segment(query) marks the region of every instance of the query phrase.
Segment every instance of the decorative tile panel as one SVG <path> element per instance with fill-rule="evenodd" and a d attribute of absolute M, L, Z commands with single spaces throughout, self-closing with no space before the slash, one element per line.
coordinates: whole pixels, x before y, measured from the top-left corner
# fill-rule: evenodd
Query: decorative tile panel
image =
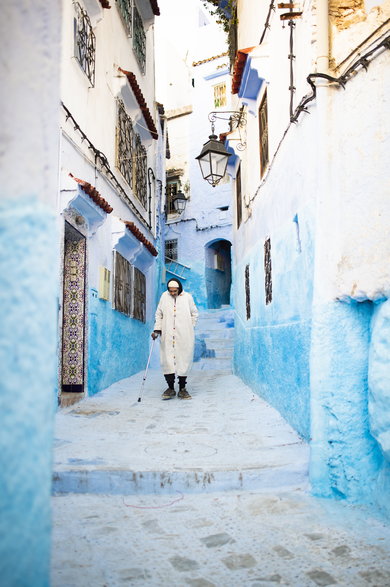
<path fill-rule="evenodd" d="M 63 339 L 62 350 L 62 392 L 84 392 L 84 353 L 85 331 L 85 266 L 86 240 L 81 234 L 66 223 L 67 227 L 65 235 L 64 268 L 63 304 L 63 328 L 62 335 Z"/>

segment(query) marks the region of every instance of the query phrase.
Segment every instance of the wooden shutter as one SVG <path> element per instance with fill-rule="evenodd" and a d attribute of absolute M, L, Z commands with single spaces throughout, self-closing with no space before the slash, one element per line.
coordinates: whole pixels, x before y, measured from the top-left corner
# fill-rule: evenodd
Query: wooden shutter
<path fill-rule="evenodd" d="M 130 263 L 123 257 L 119 253 L 115 251 L 115 263 L 114 292 L 114 308 L 119 311 L 129 316 L 131 315 L 131 270 Z"/>
<path fill-rule="evenodd" d="M 134 306 L 133 317 L 138 320 L 145 322 L 146 320 L 146 282 L 145 275 L 138 269 L 134 267 Z"/>

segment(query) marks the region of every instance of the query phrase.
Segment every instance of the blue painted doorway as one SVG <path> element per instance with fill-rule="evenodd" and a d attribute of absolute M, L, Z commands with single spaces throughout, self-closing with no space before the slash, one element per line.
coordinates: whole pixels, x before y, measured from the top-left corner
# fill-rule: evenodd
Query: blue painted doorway
<path fill-rule="evenodd" d="M 205 276 L 207 296 L 207 307 L 210 309 L 217 309 L 224 305 L 230 305 L 231 285 L 231 243 L 223 239 L 219 239 L 208 243 L 205 248 Z"/>

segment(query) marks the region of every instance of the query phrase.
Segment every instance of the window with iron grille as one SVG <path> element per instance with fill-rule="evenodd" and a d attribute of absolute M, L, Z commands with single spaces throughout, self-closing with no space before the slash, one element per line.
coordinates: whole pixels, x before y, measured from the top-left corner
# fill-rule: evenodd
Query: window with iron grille
<path fill-rule="evenodd" d="M 267 93 L 265 92 L 264 96 L 261 103 L 259 110 L 259 123 L 260 145 L 260 172 L 262 178 L 264 174 L 269 162 L 269 156 L 268 133 L 268 121 L 267 98 Z"/>
<path fill-rule="evenodd" d="M 131 118 L 128 115 L 122 102 L 118 99 L 117 124 L 117 149 L 116 153 L 117 161 L 117 166 L 123 177 L 132 189 L 134 194 L 146 210 L 147 204 L 147 153 L 145 148 L 142 144 L 140 136 L 134 130 Z"/>
<path fill-rule="evenodd" d="M 83 70 L 87 76 L 92 86 L 95 84 L 95 62 L 96 40 L 89 17 L 86 11 L 81 7 L 79 3 L 75 2 L 74 5 L 76 13 L 76 16 L 74 20 L 74 54 Z"/>
<path fill-rule="evenodd" d="M 174 201 L 175 197 L 179 190 L 179 177 L 174 177 L 167 180 L 166 189 L 166 211 L 167 215 L 172 214 L 176 214 L 174 206 Z"/>
<path fill-rule="evenodd" d="M 141 321 L 142 322 L 146 322 L 146 279 L 144 274 L 138 269 L 134 266 L 134 287 L 133 298 L 134 302 L 133 313 L 133 318 Z"/>
<path fill-rule="evenodd" d="M 146 148 L 142 144 L 140 136 L 135 134 L 134 148 L 133 173 L 135 169 L 135 181 L 133 184 L 133 190 L 137 198 L 146 210 L 147 204 L 147 155 Z"/>
<path fill-rule="evenodd" d="M 140 270 L 133 266 L 121 255 L 116 251 L 114 251 L 114 280 L 113 307 L 118 311 L 126 315 L 134 318 L 143 322 L 146 322 L 146 280 L 145 276 Z"/>
<path fill-rule="evenodd" d="M 132 275 L 130 263 L 116 251 L 114 253 L 114 286 L 113 305 L 116 310 L 128 316 L 131 316 L 131 303 Z"/>
<path fill-rule="evenodd" d="M 141 70 L 143 74 L 145 72 L 146 54 L 146 36 L 142 19 L 135 5 L 134 4 L 133 11 L 133 49 Z"/>
<path fill-rule="evenodd" d="M 133 50 L 142 72 L 143 74 L 145 71 L 146 57 L 146 35 L 142 18 L 138 10 L 134 0 L 117 0 L 118 7 L 128 34 L 133 40 Z"/>
<path fill-rule="evenodd" d="M 250 294 L 250 276 L 249 265 L 246 265 L 245 272 L 245 289 L 246 309 L 246 319 L 249 320 L 251 315 Z"/>
<path fill-rule="evenodd" d="M 133 188 L 133 148 L 135 131 L 134 133 L 132 122 L 126 111 L 122 102 L 118 100 L 117 121 L 117 167 L 128 184 Z"/>
<path fill-rule="evenodd" d="M 227 102 L 226 97 L 226 83 L 220 83 L 222 84 L 215 85 L 214 88 L 214 106 L 215 108 L 222 107 L 226 106 Z"/>
<path fill-rule="evenodd" d="M 265 282 L 265 296 L 266 304 L 270 304 L 272 300 L 272 275 L 271 252 L 271 243 L 270 239 L 267 239 L 264 244 L 264 260 Z"/>
<path fill-rule="evenodd" d="M 177 261 L 178 257 L 178 239 L 172 239 L 170 240 L 166 240 L 165 243 L 165 261 L 169 261 L 172 260 Z"/>
<path fill-rule="evenodd" d="M 128 34 L 131 37 L 133 33 L 133 0 L 117 0 L 117 4 Z"/>
<path fill-rule="evenodd" d="M 238 229 L 240 225 L 242 220 L 242 198 L 241 177 L 241 165 L 240 165 L 237 171 L 236 178 L 236 201 L 237 223 L 237 227 Z"/>

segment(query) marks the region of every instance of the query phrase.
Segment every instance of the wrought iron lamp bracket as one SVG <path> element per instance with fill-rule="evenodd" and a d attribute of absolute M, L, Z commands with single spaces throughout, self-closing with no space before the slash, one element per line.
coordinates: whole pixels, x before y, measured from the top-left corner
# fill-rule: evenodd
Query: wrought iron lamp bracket
<path fill-rule="evenodd" d="M 208 118 L 211 124 L 211 129 L 212 133 L 215 137 L 215 123 L 216 119 L 228 121 L 229 127 L 229 132 L 232 132 L 238 129 L 239 135 L 239 139 L 231 139 L 229 140 L 239 141 L 237 145 L 237 150 L 244 150 L 246 147 L 246 143 L 243 139 L 241 135 L 241 129 L 245 129 L 247 121 L 246 113 L 241 109 L 237 111 L 213 111 L 209 113 Z"/>

